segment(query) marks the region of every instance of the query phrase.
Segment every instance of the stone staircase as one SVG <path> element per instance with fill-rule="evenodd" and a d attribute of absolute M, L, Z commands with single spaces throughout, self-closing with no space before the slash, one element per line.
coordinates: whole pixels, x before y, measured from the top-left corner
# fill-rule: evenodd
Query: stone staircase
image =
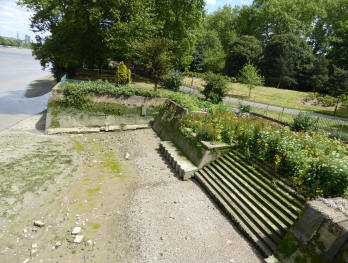
<path fill-rule="evenodd" d="M 195 177 L 202 186 L 212 197 L 224 211 L 259 249 L 265 257 L 271 256 L 282 239 L 288 230 L 296 221 L 305 204 L 305 199 L 295 194 L 294 191 L 281 181 L 276 179 L 266 172 L 264 167 L 254 162 L 253 164 L 236 151 L 231 151 L 205 166 L 201 169 L 195 172 Z"/>

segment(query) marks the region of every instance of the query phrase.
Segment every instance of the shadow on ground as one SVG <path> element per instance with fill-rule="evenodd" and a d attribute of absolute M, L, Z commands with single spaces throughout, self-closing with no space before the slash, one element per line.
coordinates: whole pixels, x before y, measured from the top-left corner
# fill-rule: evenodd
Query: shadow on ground
<path fill-rule="evenodd" d="M 42 115 L 38 122 L 35 124 L 35 128 L 39 131 L 45 131 L 46 119 L 47 114 L 47 110 L 46 110 L 41 113 Z"/>
<path fill-rule="evenodd" d="M 26 91 L 25 96 L 26 98 L 30 98 L 39 97 L 44 95 L 50 92 L 56 83 L 56 82 L 52 77 L 48 77 L 50 78 L 36 80 L 32 82 L 31 82 Z"/>

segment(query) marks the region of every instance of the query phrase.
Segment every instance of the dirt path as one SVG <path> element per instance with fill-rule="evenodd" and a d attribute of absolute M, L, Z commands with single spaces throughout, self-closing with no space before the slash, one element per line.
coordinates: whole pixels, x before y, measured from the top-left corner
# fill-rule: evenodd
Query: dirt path
<path fill-rule="evenodd" d="M 194 181 L 184 182 L 175 177 L 173 173 L 157 151 L 159 139 L 152 130 L 143 130 L 124 132 L 82 135 L 48 136 L 41 134 L 35 127 L 41 116 L 35 116 L 0 134 L 0 254 L 0 262 L 163 262 L 261 262 L 258 254 L 221 213 L 207 196 Z M 75 237 L 70 233 L 74 227 L 81 227 L 81 234 L 85 237 L 79 245 L 73 242 Z M 34 220 L 40 220 L 46 224 L 42 227 L 33 227 Z M 129 153 L 129 158 L 125 158 L 125 153 Z"/>

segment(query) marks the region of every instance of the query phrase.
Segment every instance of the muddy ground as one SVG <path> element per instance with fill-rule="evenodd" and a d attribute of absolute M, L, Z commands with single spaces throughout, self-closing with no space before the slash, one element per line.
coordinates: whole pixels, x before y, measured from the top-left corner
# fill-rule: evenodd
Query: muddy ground
<path fill-rule="evenodd" d="M 18 124 L 13 128 L 0 132 L 0 262 L 147 262 L 262 262 L 259 255 L 226 218 L 194 180 L 184 182 L 178 179 L 158 151 L 159 139 L 151 129 L 123 132 L 75 135 L 48 136 L 42 133 L 43 116 L 37 115 Z M 70 233 L 76 227 L 81 227 L 82 243 L 74 243 L 75 236 Z M 45 225 L 41 227 L 32 225 L 35 220 L 41 220 Z"/>

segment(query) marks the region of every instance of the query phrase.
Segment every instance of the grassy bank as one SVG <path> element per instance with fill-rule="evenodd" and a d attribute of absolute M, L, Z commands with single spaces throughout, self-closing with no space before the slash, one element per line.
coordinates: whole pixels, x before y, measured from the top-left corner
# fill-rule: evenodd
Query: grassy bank
<path fill-rule="evenodd" d="M 303 92 L 292 90 L 279 89 L 275 88 L 262 86 L 258 86 L 253 89 L 251 93 L 251 97 L 248 97 L 249 90 L 247 86 L 243 84 L 239 83 L 233 83 L 229 82 L 227 86 L 228 86 L 228 95 L 232 97 L 244 100 L 260 103 L 267 104 L 288 108 L 314 112 L 329 115 L 333 115 L 334 111 L 334 107 L 327 107 L 311 105 L 306 105 L 302 103 L 302 99 L 309 95 L 314 93 L 308 92 Z M 194 88 L 199 90 L 203 90 L 204 81 L 200 78 L 193 78 L 193 84 L 191 76 L 184 79 L 185 86 L 191 87 L 192 83 Z M 341 117 L 348 118 L 348 108 L 340 108 L 338 111 L 336 116 Z"/>

